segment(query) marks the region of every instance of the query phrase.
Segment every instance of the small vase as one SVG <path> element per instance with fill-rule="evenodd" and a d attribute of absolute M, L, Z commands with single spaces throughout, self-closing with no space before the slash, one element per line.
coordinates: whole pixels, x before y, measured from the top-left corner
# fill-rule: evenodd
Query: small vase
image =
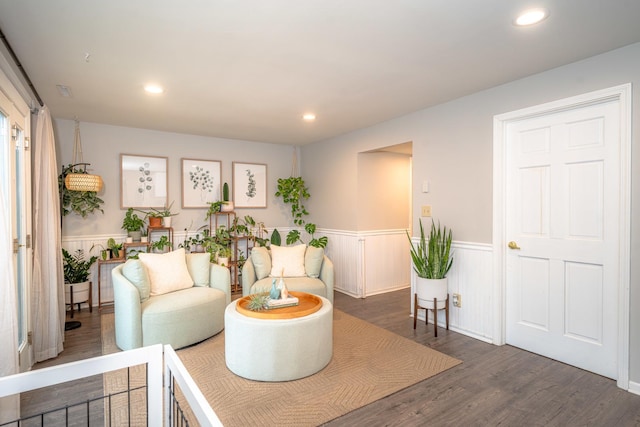
<path fill-rule="evenodd" d="M 279 299 L 280 295 L 280 291 L 276 286 L 276 279 L 273 279 L 272 284 L 272 286 L 270 292 L 270 298 L 274 300 L 275 300 Z"/>
<path fill-rule="evenodd" d="M 168 217 L 163 217 L 162 222 L 163 222 L 163 226 L 167 228 L 171 227 L 172 221 L 172 217 L 170 216 L 166 216 Z"/>

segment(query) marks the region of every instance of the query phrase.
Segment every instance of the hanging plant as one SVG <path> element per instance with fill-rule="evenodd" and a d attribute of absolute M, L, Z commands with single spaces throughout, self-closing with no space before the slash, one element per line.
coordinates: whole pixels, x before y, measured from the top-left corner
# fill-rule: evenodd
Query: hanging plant
<path fill-rule="evenodd" d="M 67 166 L 63 165 L 63 169 L 58 178 L 62 215 L 65 216 L 72 212 L 77 214 L 84 218 L 88 215 L 97 211 L 104 212 L 101 206 L 104 202 L 101 198 L 99 198 L 96 192 L 90 191 L 75 191 L 67 189 L 65 185 L 65 179 L 68 174 L 87 174 L 86 170 L 78 168 L 74 168 L 71 163 Z"/>
<path fill-rule="evenodd" d="M 276 193 L 276 197 L 282 197 L 284 203 L 290 205 L 292 217 L 294 222 L 297 226 L 304 226 L 307 233 L 311 235 L 310 246 L 320 247 L 325 248 L 328 242 L 328 238 L 324 236 L 320 238 L 314 238 L 313 234 L 315 233 L 316 225 L 311 223 L 306 223 L 305 216 L 310 215 L 303 204 L 303 201 L 308 199 L 310 195 L 304 181 L 301 177 L 290 177 L 288 178 L 282 178 L 278 179 L 278 188 Z M 304 243 L 301 238 L 301 234 L 299 230 L 291 230 L 286 237 L 286 244 L 291 245 L 298 242 Z M 279 233 L 277 237 L 279 241 Z"/>
<path fill-rule="evenodd" d="M 288 178 L 282 178 L 278 179 L 277 192 L 274 194 L 278 197 L 282 197 L 285 204 L 289 204 L 294 223 L 299 226 L 304 225 L 305 221 L 303 217 L 310 214 L 306 210 L 303 201 L 309 198 L 310 195 L 304 181 L 301 177 L 290 177 Z"/>

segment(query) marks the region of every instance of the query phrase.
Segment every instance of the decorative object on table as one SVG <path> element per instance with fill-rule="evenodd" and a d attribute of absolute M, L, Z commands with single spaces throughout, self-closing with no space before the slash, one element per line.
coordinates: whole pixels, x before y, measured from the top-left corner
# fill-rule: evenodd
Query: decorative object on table
<path fill-rule="evenodd" d="M 168 161 L 167 157 L 144 156 L 121 154 L 121 207 L 126 208 L 130 207 L 139 208 L 161 207 L 167 205 L 167 190 L 168 186 L 167 169 L 167 165 Z"/>
<path fill-rule="evenodd" d="M 411 256 L 413 264 L 413 268 L 417 275 L 416 280 L 416 291 L 414 295 L 414 329 L 416 328 L 417 316 L 417 310 L 421 308 L 426 309 L 425 323 L 427 323 L 429 310 L 434 311 L 434 334 L 437 338 L 437 309 L 445 309 L 446 323 L 446 329 L 449 330 L 449 299 L 446 276 L 452 265 L 451 245 L 452 241 L 452 230 L 435 225 L 433 219 L 429 236 L 428 245 L 421 219 L 420 222 L 420 240 L 417 245 L 413 244 L 408 232 L 406 233 L 411 245 Z"/>
<path fill-rule="evenodd" d="M 275 277 L 272 281 L 272 286 L 269 295 L 271 300 L 276 300 L 280 298 L 280 291 L 277 287 L 276 284 L 276 280 Z"/>
<path fill-rule="evenodd" d="M 205 208 L 215 201 L 220 200 L 221 182 L 221 161 L 182 158 L 182 208 Z"/>
<path fill-rule="evenodd" d="M 148 241 L 148 232 L 143 227 L 141 234 L 141 243 L 147 243 Z"/>
<path fill-rule="evenodd" d="M 278 285 L 278 289 L 280 292 L 280 298 L 285 299 L 288 297 L 288 291 L 285 284 L 283 277 L 284 273 L 284 269 L 283 267 L 281 274 Z"/>
<path fill-rule="evenodd" d="M 232 212 L 234 209 L 234 202 L 230 200 L 229 188 L 228 183 L 225 182 L 223 185 L 223 197 L 220 209 L 221 212 Z"/>
<path fill-rule="evenodd" d="M 267 304 L 270 298 L 268 293 L 260 293 L 258 294 L 254 294 L 250 296 L 247 305 L 247 309 L 254 311 L 259 311 L 267 309 Z"/>
<path fill-rule="evenodd" d="M 323 236 L 319 238 L 315 238 L 316 225 L 312 223 L 307 223 L 304 217 L 310 214 L 309 213 L 302 202 L 310 197 L 308 190 L 304 181 L 301 177 L 278 178 L 276 197 L 281 197 L 284 203 L 290 205 L 291 214 L 294 224 L 299 227 L 304 226 L 305 230 L 311 237 L 308 245 L 322 248 L 326 247 L 328 240 L 327 236 Z M 298 242 L 303 243 L 299 229 L 293 229 L 286 235 L 286 242 L 288 246 Z"/>
<path fill-rule="evenodd" d="M 135 213 L 133 208 L 129 208 L 126 212 L 123 221 L 121 229 L 128 231 L 128 236 L 132 238 L 132 241 L 136 241 L 139 242 L 141 237 L 141 231 L 144 225 L 144 220 Z"/>
<path fill-rule="evenodd" d="M 267 208 L 267 164 L 263 164 L 232 162 L 233 176 L 233 186 L 234 196 L 233 198 L 236 208 Z"/>

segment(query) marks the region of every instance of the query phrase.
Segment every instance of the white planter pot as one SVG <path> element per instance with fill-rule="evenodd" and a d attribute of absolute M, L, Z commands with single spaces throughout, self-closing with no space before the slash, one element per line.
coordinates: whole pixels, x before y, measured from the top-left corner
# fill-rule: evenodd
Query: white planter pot
<path fill-rule="evenodd" d="M 226 202 L 221 205 L 221 212 L 230 212 L 234 210 L 234 203 L 231 201 L 227 202 Z"/>
<path fill-rule="evenodd" d="M 168 228 L 171 227 L 172 221 L 172 217 L 170 216 L 166 216 L 168 217 L 163 217 L 163 226 Z"/>
<path fill-rule="evenodd" d="M 434 309 L 434 298 L 437 298 L 437 309 L 443 309 L 445 308 L 448 291 L 448 282 L 447 278 L 439 279 L 428 279 L 416 277 L 416 292 L 418 300 L 418 305 L 423 308 Z"/>
<path fill-rule="evenodd" d="M 219 256 L 217 260 L 217 264 L 223 266 L 228 267 L 229 263 L 229 258 L 227 257 L 221 257 Z"/>
<path fill-rule="evenodd" d="M 90 284 L 89 280 L 84 282 L 78 283 L 72 285 L 65 283 L 65 304 L 71 304 L 71 299 L 70 290 L 73 285 L 73 303 L 76 304 L 88 301 L 89 299 Z"/>

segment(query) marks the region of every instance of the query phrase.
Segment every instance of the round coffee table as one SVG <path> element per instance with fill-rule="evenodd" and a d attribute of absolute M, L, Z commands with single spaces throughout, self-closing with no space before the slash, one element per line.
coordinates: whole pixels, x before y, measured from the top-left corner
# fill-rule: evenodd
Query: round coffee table
<path fill-rule="evenodd" d="M 225 353 L 226 365 L 234 374 L 248 379 L 260 381 L 289 381 L 309 376 L 323 369 L 331 361 L 333 340 L 332 328 L 333 310 L 331 302 L 323 297 L 306 298 L 306 293 L 290 292 L 302 300 L 317 299 L 318 308 L 309 314 L 295 316 L 295 306 L 259 312 L 246 312 L 242 309 L 243 299 L 237 300 L 228 305 L 225 311 Z M 300 303 L 300 308 L 307 311 L 310 306 Z M 278 316 L 278 311 L 282 311 L 282 316 Z M 256 317 L 252 314 L 268 316 Z"/>

